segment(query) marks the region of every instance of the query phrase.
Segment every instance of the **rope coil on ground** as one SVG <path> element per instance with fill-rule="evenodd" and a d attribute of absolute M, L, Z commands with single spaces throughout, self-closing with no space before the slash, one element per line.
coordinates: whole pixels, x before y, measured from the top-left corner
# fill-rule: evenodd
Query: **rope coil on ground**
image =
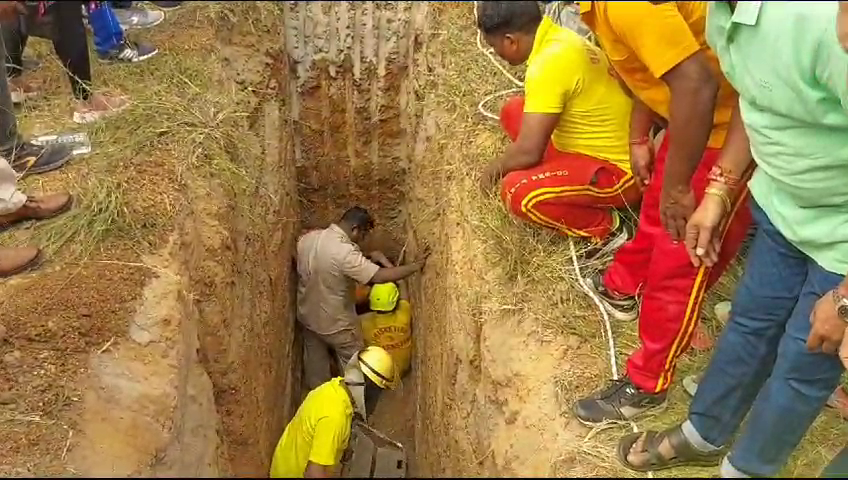
<path fill-rule="evenodd" d="M 599 297 L 587 284 L 582 274 L 573 238 L 568 238 L 571 257 L 578 284 L 583 292 L 590 297 L 600 313 L 604 329 L 603 333 L 606 338 L 609 352 L 609 360 L 610 370 L 613 378 L 619 379 L 614 338 L 612 332 L 610 318 Z M 476 46 L 505 77 L 517 87 L 496 92 L 484 97 L 478 104 L 478 110 L 483 116 L 498 121 L 500 117 L 485 109 L 486 104 L 495 99 L 516 92 L 523 91 L 524 83 L 509 72 L 495 56 L 491 48 L 483 47 L 482 34 L 478 29 L 476 37 Z M 634 421 L 625 422 L 609 422 L 613 424 L 624 423 L 630 425 L 634 433 L 640 431 Z M 550 12 L 556 12 L 555 18 L 561 18 L 562 10 L 554 10 L 558 7 L 552 4 Z M 475 2 L 475 25 L 479 17 L 479 2 Z M 647 472 L 647 478 L 654 478 L 653 472 Z M 585 40 L 592 42 L 592 37 L 590 32 Z M 593 435 L 594 431 L 590 432 L 589 437 Z M 594 430 L 605 428 L 601 426 Z"/>

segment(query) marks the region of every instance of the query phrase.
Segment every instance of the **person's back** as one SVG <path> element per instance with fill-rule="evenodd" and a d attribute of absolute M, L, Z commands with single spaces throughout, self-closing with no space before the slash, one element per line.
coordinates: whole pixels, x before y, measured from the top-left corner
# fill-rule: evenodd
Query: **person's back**
<path fill-rule="evenodd" d="M 578 153 L 608 160 L 629 172 L 630 166 L 630 148 L 628 140 L 631 101 L 620 87 L 606 58 L 600 50 L 573 31 L 559 26 L 546 16 L 538 28 L 532 54 L 527 62 L 527 73 L 525 77 L 525 111 L 548 113 L 560 113 L 561 117 L 550 139 L 559 151 Z M 546 92 L 558 91 L 553 85 L 567 85 L 571 95 L 563 106 Z"/>
<path fill-rule="evenodd" d="M 348 444 L 354 410 L 350 397 L 343 384 L 343 378 L 337 377 L 327 382 L 310 392 L 285 430 L 276 447 L 270 470 L 270 478 L 302 478 L 309 462 L 330 468 L 339 465 L 342 455 Z"/>
<path fill-rule="evenodd" d="M 297 245 L 298 271 L 299 276 L 297 302 L 297 312 L 298 320 L 311 330 L 320 334 L 330 334 L 346 328 L 352 328 L 356 323 L 354 292 L 356 281 L 367 283 L 378 268 L 363 255 L 358 246 L 335 224 L 326 229 L 313 231 L 302 236 Z"/>
<path fill-rule="evenodd" d="M 361 316 L 364 337 L 367 345 L 383 347 L 390 354 L 401 376 L 407 372 L 410 366 L 412 345 L 411 324 L 412 310 L 409 302 L 403 299 L 398 301 L 397 306 L 392 312 L 371 311 Z"/>
<path fill-rule="evenodd" d="M 573 31 L 555 24 L 550 17 L 545 16 L 537 30 L 533 49 L 527 65 L 525 80 L 525 111 L 544 113 L 560 113 L 561 117 L 551 137 L 554 146 L 560 151 L 578 153 L 610 161 L 629 172 L 629 147 L 628 138 L 631 101 L 621 88 L 605 56 L 600 50 Z M 566 85 L 570 95 L 564 105 L 551 95 L 561 90 Z"/>

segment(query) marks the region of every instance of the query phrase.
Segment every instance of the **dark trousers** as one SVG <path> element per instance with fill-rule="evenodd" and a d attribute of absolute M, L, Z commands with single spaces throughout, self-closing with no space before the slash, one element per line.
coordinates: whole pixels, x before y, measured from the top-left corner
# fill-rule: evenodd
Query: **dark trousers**
<path fill-rule="evenodd" d="M 8 81 L 5 76 L 0 75 L 0 106 L 0 151 L 4 151 L 14 147 L 18 138 L 18 134 L 15 114 L 13 107 Z M 5 29 L 4 25 L 0 25 L 0 58 L 6 57 L 6 50 L 3 40 Z"/>
<path fill-rule="evenodd" d="M 67 73 L 74 97 L 79 100 L 89 99 L 91 89 L 91 70 L 87 38 L 81 7 L 86 2 L 72 1 L 56 1 L 45 14 L 41 15 L 37 7 L 32 7 L 26 17 L 17 24 L 3 25 L 3 37 L 6 47 L 5 56 L 8 76 L 13 77 L 19 76 L 23 70 L 22 59 L 29 35 L 36 36 L 52 40 L 55 51 Z"/>

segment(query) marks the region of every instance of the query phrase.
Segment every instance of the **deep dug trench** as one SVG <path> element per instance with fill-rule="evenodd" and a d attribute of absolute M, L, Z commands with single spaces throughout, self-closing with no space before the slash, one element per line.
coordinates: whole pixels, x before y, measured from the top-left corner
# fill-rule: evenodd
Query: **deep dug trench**
<path fill-rule="evenodd" d="M 407 446 L 412 476 L 501 476 L 554 475 L 561 445 L 573 438 L 573 427 L 560 414 L 551 378 L 558 373 L 566 351 L 560 344 L 540 341 L 535 330 L 507 311 L 484 326 L 487 292 L 500 287 L 467 221 L 466 201 L 459 186 L 467 187 L 468 175 L 444 166 L 461 154 L 469 139 L 449 132 L 455 112 L 445 111 L 435 99 L 443 66 L 441 38 L 444 18 L 471 20 L 470 4 L 417 2 L 319 2 L 243 3 L 237 14 L 221 17 L 222 82 L 255 92 L 252 112 L 230 154 L 243 173 L 236 178 L 194 179 L 188 183 L 193 200 L 158 276 L 147 288 L 135 324 L 137 341 L 98 367 L 100 387 L 86 397 L 86 427 L 69 456 L 79 472 L 90 475 L 221 476 L 265 476 L 276 441 L 300 400 L 300 347 L 294 319 L 294 275 L 292 255 L 297 237 L 303 229 L 326 226 L 351 205 L 360 204 L 373 212 L 379 227 L 365 248 L 382 248 L 396 256 L 402 247 L 413 258 L 425 242 L 434 251 L 425 272 L 411 281 L 415 346 L 413 369 L 400 390 L 382 398 L 372 423 Z"/>

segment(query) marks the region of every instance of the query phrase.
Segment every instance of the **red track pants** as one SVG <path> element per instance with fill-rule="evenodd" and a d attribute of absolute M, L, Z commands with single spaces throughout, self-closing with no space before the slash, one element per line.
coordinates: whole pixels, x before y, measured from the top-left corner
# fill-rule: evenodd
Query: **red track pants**
<path fill-rule="evenodd" d="M 575 153 L 560 152 L 550 142 L 541 163 L 530 169 L 511 172 L 505 176 L 502 182 L 501 197 L 512 214 L 526 221 L 557 230 L 568 235 L 583 237 L 605 238 L 617 225 L 620 218 L 611 209 L 639 204 L 640 192 L 631 174 L 607 161 Z M 500 121 L 510 139 L 514 142 L 519 135 L 523 115 L 524 97 L 518 96 L 509 99 L 501 110 Z"/>
<path fill-rule="evenodd" d="M 617 252 L 603 279 L 605 287 L 615 292 L 632 295 L 642 291 L 642 302 L 639 322 L 640 348 L 629 357 L 627 365 L 628 375 L 635 385 L 643 390 L 659 392 L 665 391 L 671 383 L 677 360 L 688 348 L 699 319 L 700 309 L 706 292 L 720 277 L 741 246 L 751 221 L 750 210 L 744 206 L 747 202 L 747 189 L 734 206 L 732 218 L 725 232 L 719 262 L 712 268 L 692 266 L 683 243 L 674 244 L 659 220 L 659 206 L 664 166 L 667 156 L 669 135 L 666 135 L 657 155 L 652 178 L 643 198 L 638 229 L 634 238 Z M 708 182 L 706 178 L 719 156 L 720 150 L 708 148 L 691 182 L 699 203 Z"/>

